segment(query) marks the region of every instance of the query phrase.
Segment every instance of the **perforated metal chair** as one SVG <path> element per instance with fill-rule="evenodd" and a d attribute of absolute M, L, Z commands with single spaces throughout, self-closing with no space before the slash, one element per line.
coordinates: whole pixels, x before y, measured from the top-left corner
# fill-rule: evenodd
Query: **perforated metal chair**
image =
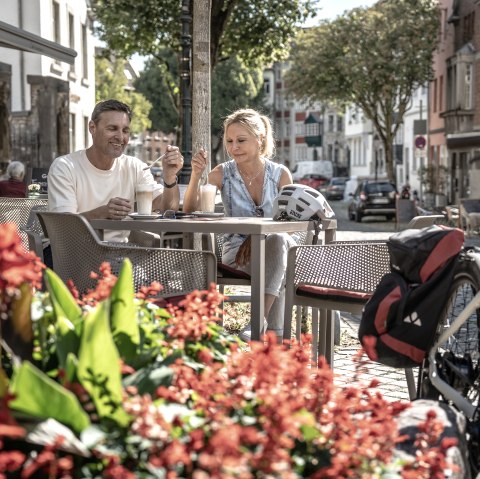
<path fill-rule="evenodd" d="M 71 279 L 80 292 L 85 292 L 95 286 L 95 280 L 90 278 L 90 272 L 97 272 L 102 262 L 110 262 L 113 274 L 118 274 L 124 259 L 128 258 L 132 261 L 135 290 L 154 281 L 160 282 L 164 289 L 158 295 L 165 298 L 184 295 L 198 289 L 203 290 L 208 288 L 212 282 L 216 282 L 216 259 L 213 252 L 165 248 L 150 248 L 138 247 L 121 243 L 101 242 L 89 223 L 82 215 L 69 213 L 37 212 L 45 234 L 51 242 L 54 271 L 65 281 Z"/>
<path fill-rule="evenodd" d="M 29 249 L 29 240 L 25 229 L 30 226 L 29 221 L 32 221 L 31 212 L 32 208 L 47 208 L 48 200 L 44 199 L 30 198 L 20 198 L 0 197 L 0 223 L 4 223 L 11 222 L 17 224 L 22 242 L 26 249 Z"/>
<path fill-rule="evenodd" d="M 284 325 L 284 339 L 291 340 L 292 322 L 292 310 L 295 305 L 320 309 L 320 322 L 312 322 L 312 361 L 316 363 L 320 352 L 333 368 L 333 353 L 334 335 L 332 311 L 337 310 L 360 315 L 365 304 L 369 300 L 383 275 L 390 271 L 390 259 L 386 242 L 339 243 L 324 245 L 304 245 L 294 247 L 289 250 L 286 277 L 286 291 Z M 410 397 L 415 398 L 415 382 L 411 368 L 405 370 Z"/>

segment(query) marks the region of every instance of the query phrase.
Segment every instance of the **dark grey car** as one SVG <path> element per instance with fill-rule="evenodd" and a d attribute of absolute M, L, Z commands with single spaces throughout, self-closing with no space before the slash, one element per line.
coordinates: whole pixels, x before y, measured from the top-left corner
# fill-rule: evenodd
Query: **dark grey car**
<path fill-rule="evenodd" d="M 365 180 L 360 182 L 357 188 L 353 194 L 348 208 L 348 213 L 349 219 L 359 222 L 366 216 L 382 215 L 387 217 L 387 219 L 391 219 L 395 218 L 396 212 L 396 202 L 397 190 L 395 185 L 388 181 L 379 181 Z"/>

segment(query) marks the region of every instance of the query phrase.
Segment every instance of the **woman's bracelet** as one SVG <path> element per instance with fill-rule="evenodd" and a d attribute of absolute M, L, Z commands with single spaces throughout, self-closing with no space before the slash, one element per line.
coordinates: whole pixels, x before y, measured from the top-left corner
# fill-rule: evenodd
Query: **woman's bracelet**
<path fill-rule="evenodd" d="M 169 184 L 165 183 L 165 181 L 163 181 L 163 183 L 164 187 L 168 189 L 171 188 L 175 187 L 177 185 L 178 181 L 178 177 L 176 175 L 175 177 L 175 181 L 173 183 Z"/>

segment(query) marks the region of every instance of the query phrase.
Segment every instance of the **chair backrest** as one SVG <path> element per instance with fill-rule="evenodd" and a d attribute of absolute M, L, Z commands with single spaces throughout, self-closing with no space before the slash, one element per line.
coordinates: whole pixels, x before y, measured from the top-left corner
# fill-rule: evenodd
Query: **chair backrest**
<path fill-rule="evenodd" d="M 44 199 L 0 197 L 0 223 L 12 222 L 18 225 L 20 236 L 25 247 L 28 249 L 28 239 L 27 234 L 22 230 L 27 227 L 29 222 L 32 208 L 37 207 L 47 208 L 48 204 L 48 200 Z"/>
<path fill-rule="evenodd" d="M 446 219 L 444 215 L 419 215 L 421 216 L 416 216 L 410 220 L 410 222 L 406 225 L 406 229 L 420 229 L 426 227 L 431 226 Z"/>
<path fill-rule="evenodd" d="M 128 257 L 132 261 L 135 290 L 154 281 L 160 282 L 164 287 L 159 296 L 166 297 L 183 295 L 197 289 L 207 289 L 211 282 L 216 282 L 216 258 L 212 252 L 190 250 L 136 247 L 122 243 L 109 243 L 101 242 L 90 224 L 82 215 L 69 213 L 37 212 L 43 228 L 51 243 L 53 260 L 53 270 L 65 281 L 71 279 L 80 292 L 85 292 L 95 286 L 96 280 L 89 277 L 91 272 L 98 272 L 101 262 L 110 262 L 113 274 L 118 274 L 124 259 Z"/>
<path fill-rule="evenodd" d="M 291 279 L 295 286 L 304 285 L 312 285 L 340 290 L 372 293 L 375 289 L 382 276 L 390 271 L 390 260 L 387 246 L 385 242 L 372 243 L 368 242 L 360 242 L 356 243 L 337 243 L 322 245 L 311 245 L 297 246 L 290 249 L 287 270 L 294 273 Z"/>

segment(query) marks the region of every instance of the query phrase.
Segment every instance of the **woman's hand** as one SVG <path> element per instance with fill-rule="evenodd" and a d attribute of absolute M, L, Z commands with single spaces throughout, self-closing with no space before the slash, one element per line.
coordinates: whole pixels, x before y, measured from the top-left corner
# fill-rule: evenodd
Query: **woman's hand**
<path fill-rule="evenodd" d="M 203 173 L 207 167 L 207 154 L 206 150 L 202 148 L 194 155 L 191 161 L 192 174 L 198 177 L 202 176 Z"/>
<path fill-rule="evenodd" d="M 248 236 L 239 248 L 236 255 L 235 260 L 235 264 L 236 262 L 237 266 L 242 267 L 249 263 L 251 259 L 251 236 Z"/>

